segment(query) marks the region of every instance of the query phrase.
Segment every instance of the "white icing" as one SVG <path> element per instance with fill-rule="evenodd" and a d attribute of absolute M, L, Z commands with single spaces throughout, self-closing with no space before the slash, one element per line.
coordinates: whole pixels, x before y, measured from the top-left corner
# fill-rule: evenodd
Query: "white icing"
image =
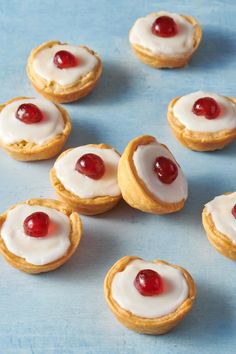
<path fill-rule="evenodd" d="M 56 161 L 55 165 L 54 165 L 57 177 L 67 190 L 68 190 L 81 198 L 93 198 L 101 196 L 118 196 L 120 193 L 120 191 L 117 180 L 117 168 L 120 157 L 118 153 L 111 149 L 102 149 L 89 146 L 85 145 L 74 149 L 69 152 L 61 158 Z M 88 153 L 92 153 L 97 155 L 102 158 L 105 165 L 105 174 L 99 180 L 95 180 L 84 175 L 80 173 L 75 170 L 75 166 L 78 159 L 83 155 Z"/>
<path fill-rule="evenodd" d="M 187 198 L 188 193 L 187 182 L 182 171 L 180 167 L 175 160 L 172 154 L 163 146 L 159 142 L 154 142 L 147 145 L 139 145 L 133 155 L 133 159 L 136 170 L 138 175 L 140 179 L 142 179 L 149 191 L 155 196 L 162 201 L 170 203 L 179 202 L 182 200 Z M 160 181 L 153 169 L 154 164 L 157 157 L 162 156 L 170 159 L 177 164 L 178 171 L 178 175 L 176 179 L 170 184 L 165 184 Z"/>
<path fill-rule="evenodd" d="M 41 145 L 53 138 L 58 134 L 62 133 L 64 129 L 64 122 L 61 114 L 57 107 L 51 102 L 44 99 L 29 98 L 31 99 L 25 99 L 17 100 L 13 102 L 8 104 L 4 107 L 0 113 L 0 140 L 7 144 L 12 144 L 20 142 L 25 141 Z M 18 119 L 17 119 L 15 115 L 19 106 L 24 103 L 30 103 L 34 104 L 42 111 L 44 118 L 43 120 L 37 123 L 33 124 L 26 124 Z"/>
<path fill-rule="evenodd" d="M 226 195 L 217 196 L 211 201 L 206 204 L 207 213 L 212 215 L 211 216 L 214 224 L 217 230 L 226 236 L 236 245 L 236 220 L 232 213 L 232 209 L 236 203 L 236 192 L 230 194 Z"/>
<path fill-rule="evenodd" d="M 116 273 L 112 282 L 112 297 L 122 308 L 129 311 L 135 315 L 146 318 L 154 318 L 167 315 L 173 312 L 185 301 L 188 296 L 189 290 L 188 284 L 181 271 L 171 266 L 161 263 L 156 264 L 142 260 L 134 260 L 127 265 L 124 271 Z M 144 269 L 150 269 L 158 272 L 163 279 L 164 283 L 164 292 L 155 296 L 144 296 L 140 294 L 134 285 L 134 281 L 138 273 Z"/>
<path fill-rule="evenodd" d="M 143 18 L 139 18 L 135 23 L 131 30 L 129 35 L 129 39 L 131 43 L 136 44 L 148 49 L 152 52 L 157 55 L 176 56 L 182 56 L 189 53 L 191 54 L 193 50 L 194 26 L 184 18 L 178 14 L 162 11 L 157 13 L 152 13 Z M 151 30 L 153 22 L 160 16 L 168 16 L 172 18 L 176 23 L 178 27 L 178 32 L 175 36 L 166 38 L 160 37 L 153 34 Z"/>
<path fill-rule="evenodd" d="M 72 84 L 93 70 L 97 64 L 97 59 L 94 55 L 90 54 L 87 50 L 79 46 L 77 46 L 62 44 L 64 45 L 55 45 L 50 48 L 46 48 L 41 50 L 35 57 L 32 64 L 35 72 L 44 79 L 49 82 L 53 81 L 63 86 L 70 85 Z M 53 60 L 55 53 L 61 50 L 65 50 L 71 53 L 80 60 L 80 64 L 78 66 L 70 68 L 60 69 L 53 63 Z"/>
<path fill-rule="evenodd" d="M 215 132 L 223 130 L 236 129 L 236 105 L 224 97 L 213 93 L 199 91 L 180 97 L 182 98 L 178 99 L 173 108 L 173 115 L 188 129 L 192 131 L 201 132 Z M 195 101 L 203 97 L 210 97 L 216 100 L 219 105 L 221 110 L 220 115 L 216 118 L 211 120 L 206 118 L 203 116 L 198 116 L 193 113 L 192 110 Z"/>
<path fill-rule="evenodd" d="M 64 214 L 54 209 L 37 205 L 32 206 L 25 204 L 20 204 L 7 213 L 7 217 L 1 228 L 1 236 L 8 250 L 14 254 L 24 259 L 29 263 L 36 265 L 43 265 L 55 261 L 65 255 L 70 245 L 70 222 L 68 217 Z M 47 213 L 51 221 L 55 228 L 49 236 L 37 238 L 26 235 L 23 226 L 24 220 L 31 214 L 38 211 Z"/>

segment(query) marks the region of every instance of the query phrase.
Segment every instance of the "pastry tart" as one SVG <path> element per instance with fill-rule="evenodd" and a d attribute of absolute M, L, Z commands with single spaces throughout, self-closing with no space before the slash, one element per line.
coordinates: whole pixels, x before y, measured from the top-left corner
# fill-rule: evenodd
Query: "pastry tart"
<path fill-rule="evenodd" d="M 61 202 L 49 199 L 32 199 L 11 207 L 4 213 L 0 215 L 0 251 L 10 265 L 26 273 L 38 273 L 51 271 L 63 265 L 73 254 L 79 245 L 82 233 L 82 225 L 79 215 L 73 211 Z"/>
<path fill-rule="evenodd" d="M 170 103 L 168 109 L 168 120 L 171 128 L 178 141 L 188 148 L 197 151 L 211 151 L 222 148 L 236 139 L 236 99 L 228 97 L 221 96 L 217 94 L 213 93 L 199 91 L 180 97 L 174 98 Z"/>
<path fill-rule="evenodd" d="M 182 209 L 187 198 L 187 182 L 180 167 L 169 150 L 165 145 L 159 143 L 153 136 L 144 135 L 134 139 L 128 144 L 121 157 L 118 168 L 118 181 L 124 200 L 132 207 L 148 213 L 163 214 L 175 212 Z"/>
<path fill-rule="evenodd" d="M 50 172 L 51 182 L 56 192 L 61 199 L 72 208 L 85 215 L 94 215 L 106 212 L 114 207 L 118 203 L 121 198 L 121 194 L 117 179 L 117 168 L 120 156 L 113 148 L 105 144 L 89 144 L 65 151 L 59 156 Z"/>
<path fill-rule="evenodd" d="M 219 252 L 223 255 L 233 260 L 236 260 L 236 192 L 232 192 L 234 193 L 229 193 L 215 197 L 214 199 L 206 204 L 203 210 L 202 217 L 203 225 L 207 235 L 209 241 L 215 248 Z"/>
<path fill-rule="evenodd" d="M 117 319 L 125 326 L 130 329 L 141 333 L 157 335 L 166 333 L 175 327 L 186 315 L 191 309 L 196 296 L 196 290 L 194 282 L 190 274 L 184 269 L 178 266 L 159 260 L 149 262 L 137 257 L 131 256 L 126 256 L 116 262 L 107 273 L 104 284 L 105 298 L 111 310 Z"/>
<path fill-rule="evenodd" d="M 41 95 L 54 102 L 63 103 L 75 101 L 87 95 L 95 86 L 102 72 L 102 63 L 97 53 L 85 46 L 72 45 L 65 43 L 61 43 L 57 41 L 49 41 L 33 49 L 28 59 L 27 68 L 28 76 L 33 86 Z"/>
<path fill-rule="evenodd" d="M 200 43 L 202 35 L 202 31 L 200 26 L 196 19 L 190 16 L 176 14 L 162 11 L 156 13 L 152 13 L 144 17 L 137 20 L 130 31 L 129 36 L 129 40 L 132 48 L 139 59 L 144 63 L 156 68 L 176 68 L 185 66 L 188 62 L 193 54 L 197 49 Z"/>
<path fill-rule="evenodd" d="M 69 115 L 65 109 L 60 106 L 41 98 L 16 97 L 0 106 L 0 145 L 6 153 L 16 160 L 27 161 L 50 159 L 61 151 L 71 131 L 71 124 Z"/>

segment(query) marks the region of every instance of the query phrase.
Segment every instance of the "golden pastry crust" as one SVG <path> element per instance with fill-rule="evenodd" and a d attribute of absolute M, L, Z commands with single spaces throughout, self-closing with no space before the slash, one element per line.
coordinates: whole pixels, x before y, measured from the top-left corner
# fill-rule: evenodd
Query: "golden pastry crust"
<path fill-rule="evenodd" d="M 49 159 L 53 157 L 59 153 L 62 149 L 71 131 L 71 124 L 70 117 L 68 113 L 62 106 L 55 104 L 56 108 L 60 111 L 64 122 L 64 129 L 62 133 L 58 134 L 53 138 L 41 145 L 25 141 L 25 140 L 12 144 L 7 144 L 0 140 L 0 145 L 6 153 L 14 159 L 21 161 L 32 161 Z M 29 99 L 32 97 L 17 97 L 10 100 L 4 104 L 0 105 L 0 113 L 4 107 L 13 102 L 19 100 L 25 99 Z"/>
<path fill-rule="evenodd" d="M 167 315 L 161 317 L 155 318 L 145 318 L 135 315 L 119 306 L 119 304 L 113 299 L 112 294 L 112 282 L 114 277 L 118 272 L 122 272 L 131 261 L 142 258 L 134 256 L 125 256 L 116 262 L 107 273 L 104 283 L 104 287 L 105 297 L 108 304 L 111 310 L 115 316 L 123 325 L 132 330 L 142 333 L 156 335 L 163 334 L 168 332 L 176 326 L 186 315 L 191 309 L 196 296 L 196 287 L 194 282 L 190 274 L 184 269 L 178 266 L 159 260 L 154 260 L 153 263 L 163 263 L 179 270 L 180 270 L 185 278 L 189 288 L 189 293 L 187 299 L 173 312 Z"/>
<path fill-rule="evenodd" d="M 236 244 L 233 243 L 228 237 L 217 230 L 213 221 L 211 214 L 207 212 L 206 206 L 203 210 L 202 215 L 202 219 L 203 225 L 209 241 L 217 251 L 226 257 L 227 257 L 233 260 L 236 260 Z"/>
<path fill-rule="evenodd" d="M 113 208 L 119 202 L 121 198 L 121 194 L 117 196 L 104 196 L 92 198 L 82 198 L 65 189 L 63 185 L 57 177 L 56 172 L 54 166 L 50 172 L 50 178 L 52 185 L 60 199 L 62 200 L 72 208 L 82 214 L 87 215 L 95 215 L 103 213 Z M 104 144 L 88 144 L 88 146 L 103 149 L 110 149 L 115 150 L 108 145 Z M 61 158 L 73 149 L 68 149 L 61 154 L 58 158 L 59 159 Z"/>
<path fill-rule="evenodd" d="M 183 208 L 185 201 L 184 199 L 176 203 L 167 203 L 159 199 L 150 192 L 143 181 L 139 177 L 136 170 L 133 160 L 133 155 L 135 151 L 139 145 L 147 145 L 151 143 L 156 142 L 156 140 L 153 136 L 143 135 L 132 140 L 127 146 L 123 153 L 119 162 L 118 169 L 118 181 L 121 191 L 123 199 L 132 207 L 140 210 L 146 212 L 156 214 L 163 214 L 172 213 L 177 211 Z M 161 145 L 168 149 L 165 145 Z"/>
<path fill-rule="evenodd" d="M 199 151 L 213 151 L 219 149 L 221 149 L 232 142 L 236 139 L 236 129 L 223 130 L 216 132 L 195 132 L 188 129 L 174 116 L 173 111 L 174 105 L 182 97 L 178 96 L 169 103 L 167 115 L 168 121 L 173 133 L 178 141 L 183 145 L 188 148 L 192 150 Z M 236 99 L 228 97 L 224 97 L 227 99 L 235 104 L 236 104 Z"/>
<path fill-rule="evenodd" d="M 71 226 L 70 239 L 71 244 L 66 254 L 62 257 L 57 260 L 47 264 L 43 265 L 35 265 L 28 263 L 25 259 L 15 255 L 8 250 L 2 238 L 0 236 L 0 252 L 4 257 L 8 263 L 19 270 L 27 273 L 34 274 L 51 271 L 59 267 L 69 260 L 69 259 L 73 254 L 76 250 L 80 242 L 82 234 L 82 224 L 80 218 L 78 214 L 74 212 L 63 203 L 55 200 L 49 199 L 30 199 L 23 203 L 20 203 L 12 206 L 4 213 L 0 215 L 0 229 L 5 221 L 7 216 L 7 213 L 18 205 L 22 204 L 33 205 L 38 205 L 43 206 L 54 209 L 61 212 L 69 217 Z"/>
<path fill-rule="evenodd" d="M 180 15 L 193 25 L 195 33 L 193 40 L 193 50 L 191 53 L 187 53 L 181 56 L 174 56 L 172 57 L 164 55 L 156 55 L 150 50 L 144 47 L 137 44 L 131 43 L 131 47 L 138 58 L 144 63 L 152 67 L 157 68 L 180 68 L 186 66 L 188 62 L 192 56 L 199 46 L 202 36 L 202 30 L 200 25 L 194 17 L 185 15 Z M 153 14 L 158 15 L 158 12 Z"/>
<path fill-rule="evenodd" d="M 33 66 L 32 64 L 35 57 L 40 51 L 44 49 L 54 47 L 52 46 L 57 45 L 68 44 L 57 41 L 48 41 L 33 49 L 30 54 L 27 65 L 27 73 L 30 80 L 33 86 L 41 95 L 54 102 L 61 103 L 66 103 L 75 101 L 87 95 L 95 86 L 102 72 L 102 63 L 100 58 L 97 53 L 90 49 L 85 46 L 80 46 L 89 52 L 90 54 L 95 56 L 97 60 L 97 64 L 93 70 L 86 75 L 83 76 L 77 80 L 72 84 L 64 86 L 60 85 L 54 81 L 50 82 L 46 80 L 40 76 L 33 70 Z"/>

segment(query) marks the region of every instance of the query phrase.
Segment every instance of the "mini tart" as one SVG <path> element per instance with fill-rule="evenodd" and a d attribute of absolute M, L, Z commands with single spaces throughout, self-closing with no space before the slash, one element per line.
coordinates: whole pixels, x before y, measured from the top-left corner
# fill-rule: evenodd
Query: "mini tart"
<path fill-rule="evenodd" d="M 68 205 L 75 210 L 82 214 L 87 215 L 95 215 L 103 213 L 115 207 L 117 203 L 121 200 L 121 194 L 114 196 L 108 195 L 89 198 L 81 198 L 74 193 L 66 189 L 62 183 L 57 176 L 55 166 L 50 170 L 50 177 L 51 183 L 56 192 L 60 199 L 64 201 Z M 90 144 L 85 145 L 92 148 L 107 149 L 112 149 L 118 154 L 113 148 L 108 145 L 104 144 Z M 68 153 L 74 149 L 68 149 L 59 156 L 56 162 L 68 154 Z"/>
<path fill-rule="evenodd" d="M 130 262 L 137 260 L 141 260 L 141 258 L 133 256 L 125 256 L 115 263 L 108 272 L 105 278 L 104 285 L 105 298 L 111 310 L 115 316 L 123 325 L 132 330 L 140 333 L 156 335 L 164 334 L 168 332 L 176 326 L 187 314 L 191 309 L 196 296 L 196 289 L 195 284 L 190 274 L 184 269 L 176 265 L 173 265 L 164 261 L 156 260 L 152 262 L 156 264 L 161 263 L 172 267 L 180 271 L 184 277 L 188 286 L 189 291 L 187 297 L 181 305 L 173 312 L 161 317 L 149 318 L 138 316 L 120 306 L 114 299 L 112 295 L 112 284 L 114 277 L 118 272 L 122 272 Z"/>
<path fill-rule="evenodd" d="M 227 231 L 221 230 L 216 225 L 214 221 L 214 216 L 211 211 L 208 210 L 208 205 L 214 202 L 216 203 L 218 198 L 219 202 L 221 200 L 226 200 L 233 197 L 233 204 L 230 202 L 231 206 L 227 205 L 222 212 L 222 217 L 227 227 L 229 227 L 228 220 L 231 224 L 233 223 L 236 225 L 236 219 L 234 219 L 231 211 L 234 203 L 236 205 L 236 192 L 232 193 L 228 193 L 224 195 L 217 197 L 210 202 L 206 204 L 203 210 L 202 215 L 202 220 L 205 231 L 209 241 L 216 250 L 224 256 L 236 261 L 236 240 L 233 241 L 227 233 Z M 235 234 L 235 230 L 236 226 L 235 225 L 234 230 L 232 227 L 231 231 Z M 226 216 L 226 210 L 227 212 L 227 219 Z"/>
<path fill-rule="evenodd" d="M 0 145 L 5 152 L 14 159 L 21 161 L 29 161 L 44 160 L 49 159 L 53 157 L 59 153 L 62 149 L 71 131 L 71 122 L 70 117 L 68 113 L 62 106 L 55 104 L 55 106 L 60 112 L 64 122 L 64 128 L 62 133 L 56 135 L 41 145 L 31 142 L 24 140 L 14 143 L 10 144 L 6 143 L 0 139 Z M 10 100 L 4 104 L 0 105 L 0 114 L 4 107 L 18 100 L 27 99 L 31 100 L 33 98 L 25 97 L 17 97 Z"/>
<path fill-rule="evenodd" d="M 192 150 L 199 151 L 212 151 L 224 148 L 224 147 L 232 142 L 236 139 L 236 128 L 228 129 L 221 129 L 218 131 L 197 131 L 191 130 L 184 125 L 174 114 L 174 109 L 176 104 L 181 98 L 181 96 L 178 96 L 169 103 L 167 115 L 168 121 L 172 131 L 178 141 L 184 146 Z M 236 104 L 236 99 L 228 97 L 224 97 L 230 103 L 234 105 Z M 196 116 L 196 119 L 201 119 L 201 118 Z M 216 118 L 215 121 L 220 118 Z M 235 120 L 236 122 L 236 115 Z"/>
<path fill-rule="evenodd" d="M 79 46 L 82 48 L 88 53 L 96 58 L 96 64 L 94 68 L 89 72 L 83 75 L 78 78 L 72 83 L 66 85 L 62 85 L 53 80 L 47 80 L 34 71 L 33 64 L 35 59 L 39 53 L 46 49 L 51 48 L 56 45 L 67 45 L 67 43 L 62 43 L 58 41 L 49 41 L 44 43 L 32 50 L 28 59 L 27 68 L 27 73 L 30 80 L 34 88 L 42 95 L 48 99 L 54 102 L 61 103 L 66 103 L 75 101 L 85 96 L 90 93 L 96 85 L 98 80 L 101 75 L 102 71 L 102 63 L 97 53 L 85 46 Z"/>
<path fill-rule="evenodd" d="M 194 27 L 193 43 L 192 50 L 188 52 L 184 53 L 180 55 L 168 55 L 159 53 L 159 54 L 154 53 L 152 50 L 142 45 L 130 41 L 131 46 L 136 56 L 144 63 L 152 67 L 157 68 L 180 68 L 186 66 L 194 53 L 198 48 L 201 41 L 202 35 L 202 30 L 200 25 L 194 17 L 185 15 L 179 15 L 184 19 L 190 24 Z M 154 16 L 158 18 L 162 12 L 158 13 L 153 13 L 147 16 Z M 167 13 L 163 13 L 163 15 L 169 15 L 170 17 L 175 14 Z M 130 32 L 130 38 L 133 29 L 133 27 Z M 150 29 L 150 35 L 152 34 Z"/>
<path fill-rule="evenodd" d="M 118 182 L 121 190 L 122 196 L 127 203 L 132 207 L 145 212 L 156 214 L 164 214 L 176 212 L 184 207 L 185 201 L 187 197 L 187 190 L 186 195 L 176 202 L 166 202 L 162 200 L 152 193 L 142 179 L 139 177 L 133 158 L 135 152 L 139 146 L 145 146 L 154 143 L 158 143 L 161 147 L 166 150 L 178 167 L 180 173 L 182 173 L 180 168 L 174 159 L 169 150 L 164 144 L 159 144 L 154 136 L 144 135 L 139 137 L 138 137 L 129 142 L 123 153 L 119 162 L 118 169 Z"/>
<path fill-rule="evenodd" d="M 36 265 L 29 263 L 24 259 L 10 252 L 7 248 L 1 236 L 0 239 L 0 251 L 8 263 L 19 270 L 27 273 L 34 274 L 51 271 L 59 267 L 69 260 L 69 259 L 73 254 L 76 250 L 80 242 L 82 234 L 82 224 L 79 215 L 71 210 L 71 209 L 61 202 L 49 199 L 33 199 L 25 201 L 27 202 L 14 205 L 7 210 L 7 211 L 0 215 L 0 229 L 7 218 L 7 213 L 19 205 L 24 204 L 28 205 L 33 206 L 37 205 L 54 209 L 64 214 L 69 217 L 71 229 L 70 234 L 70 246 L 64 256 L 50 263 L 42 265 Z"/>

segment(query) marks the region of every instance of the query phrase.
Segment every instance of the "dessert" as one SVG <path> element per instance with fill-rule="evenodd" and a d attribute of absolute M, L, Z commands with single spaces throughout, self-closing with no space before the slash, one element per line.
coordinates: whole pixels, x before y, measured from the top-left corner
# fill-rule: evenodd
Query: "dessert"
<path fill-rule="evenodd" d="M 171 128 L 178 141 L 188 148 L 197 151 L 211 151 L 222 148 L 236 139 L 236 102 L 235 98 L 225 97 L 214 93 L 199 91 L 181 97 L 177 97 L 170 102 L 168 109 L 168 120 Z"/>
<path fill-rule="evenodd" d="M 17 204 L 11 207 L 4 213 L 0 215 L 0 251 L 10 265 L 24 272 L 31 273 L 36 273 L 47 272 L 56 269 L 67 261 L 73 254 L 79 245 L 82 233 L 82 225 L 79 215 L 73 211 L 61 202 L 49 199 L 32 199 L 22 203 Z"/>
<path fill-rule="evenodd" d="M 200 43 L 202 35 L 202 30 L 197 20 L 190 16 L 176 14 L 164 11 L 161 11 L 156 13 L 152 13 L 144 17 L 137 20 L 130 31 L 129 36 L 129 41 L 134 52 L 141 61 L 155 68 L 169 68 L 182 67 L 186 65 L 198 47 Z"/>
<path fill-rule="evenodd" d="M 102 72 L 102 63 L 97 53 L 85 46 L 72 45 L 65 43 L 61 43 L 58 41 L 48 41 L 33 49 L 28 59 L 27 68 L 28 76 L 34 88 L 43 96 L 52 101 L 60 103 L 72 102 L 87 95 L 95 86 Z"/>
<path fill-rule="evenodd" d="M 214 199 L 206 204 L 203 210 L 202 217 L 203 225 L 207 235 L 209 241 L 213 246 L 219 252 L 223 255 L 233 260 L 236 260 L 236 192 L 232 192 L 234 193 L 229 193 L 215 197 Z"/>
<path fill-rule="evenodd" d="M 120 156 L 113 148 L 105 144 L 89 144 L 65 151 L 57 159 L 54 166 L 51 170 L 50 176 L 52 185 L 60 198 L 72 208 L 83 214 L 90 215 L 94 215 L 106 212 L 115 206 L 121 198 L 121 195 L 117 180 L 117 168 Z"/>
<path fill-rule="evenodd" d="M 196 296 L 196 290 L 194 282 L 190 274 L 184 269 L 178 266 L 159 260 L 151 262 L 146 261 L 138 257 L 130 256 L 126 256 L 116 262 L 107 273 L 104 283 L 105 298 L 111 310 L 115 316 L 122 324 L 130 329 L 141 333 L 157 335 L 166 333 L 176 326 L 186 315 L 191 309 Z"/>
<path fill-rule="evenodd" d="M 61 151 L 71 131 L 71 124 L 69 115 L 65 109 L 60 106 L 41 98 L 17 97 L 0 106 L 0 145 L 6 153 L 16 160 L 27 161 L 42 160 L 51 158 Z"/>
<path fill-rule="evenodd" d="M 118 181 L 124 200 L 132 207 L 142 211 L 157 214 L 163 214 L 175 212 L 182 209 L 187 198 L 187 182 L 181 169 L 171 153 L 165 145 L 159 143 L 153 136 L 144 135 L 134 139 L 128 144 L 121 157 L 118 168 Z"/>

